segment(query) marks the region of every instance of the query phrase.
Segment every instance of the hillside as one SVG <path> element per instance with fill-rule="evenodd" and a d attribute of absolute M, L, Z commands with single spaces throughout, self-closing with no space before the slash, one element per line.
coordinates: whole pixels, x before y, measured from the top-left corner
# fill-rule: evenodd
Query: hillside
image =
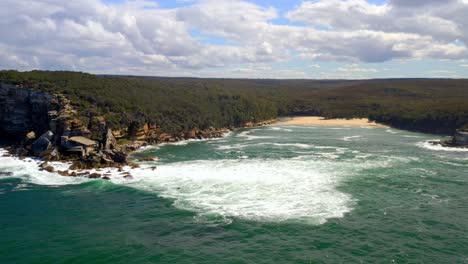
<path fill-rule="evenodd" d="M 75 72 L 59 72 L 37 71 L 26 72 L 8 71 L 0 71 L 0 83 L 14 84 L 54 94 L 62 94 L 71 100 L 72 104 L 79 112 L 85 125 L 90 126 L 90 120 L 97 116 L 104 116 L 109 127 L 115 129 L 128 128 L 129 134 L 146 124 L 150 124 L 167 133 L 176 133 L 197 128 L 202 129 L 240 126 L 248 122 L 256 122 L 286 115 L 322 115 L 330 118 L 337 117 L 364 117 L 404 129 L 434 133 L 451 134 L 455 129 L 468 125 L 468 80 L 422 79 L 405 79 L 360 81 L 274 80 L 220 79 L 178 78 L 119 76 L 101 76 Z"/>

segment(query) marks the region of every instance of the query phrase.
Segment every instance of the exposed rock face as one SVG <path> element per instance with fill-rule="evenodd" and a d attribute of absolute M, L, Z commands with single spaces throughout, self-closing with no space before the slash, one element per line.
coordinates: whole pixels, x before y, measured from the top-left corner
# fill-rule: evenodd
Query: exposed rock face
<path fill-rule="evenodd" d="M 53 146 L 52 142 L 54 134 L 49 130 L 42 135 L 31 145 L 32 149 L 33 152 L 35 156 L 40 156 L 42 152 L 49 150 L 53 148 Z"/>
<path fill-rule="evenodd" d="M 41 134 L 48 130 L 50 121 L 48 112 L 57 109 L 58 103 L 54 96 L 46 93 L 25 88 L 22 88 L 7 84 L 0 84 L 0 134 L 17 139 L 23 139 L 27 133 L 34 131 L 39 134 Z"/>
<path fill-rule="evenodd" d="M 453 138 L 453 143 L 460 146 L 467 146 L 468 148 L 468 131 L 465 131 L 457 130 Z"/>
<path fill-rule="evenodd" d="M 468 148 L 468 131 L 464 130 L 457 130 L 454 135 L 450 140 L 442 141 L 434 141 L 430 142 L 431 144 L 436 145 L 440 145 L 446 147 Z"/>
<path fill-rule="evenodd" d="M 91 131 L 84 124 L 77 112 L 72 106 L 70 101 L 62 95 L 53 95 L 14 85 L 0 84 L 0 137 L 8 137 L 16 139 L 19 144 L 14 152 L 17 156 L 22 157 L 33 155 L 44 160 L 60 160 L 63 153 L 66 159 L 74 160 L 78 158 L 85 168 L 113 166 L 117 163 L 126 163 L 127 149 L 116 150 L 116 139 L 111 130 L 106 128 L 105 119 L 101 117 L 94 117 L 90 120 L 89 124 L 98 135 L 102 135 L 99 143 L 90 139 Z M 112 150 L 108 153 L 102 153 L 106 150 Z M 42 136 L 36 138 L 37 134 Z"/>
<path fill-rule="evenodd" d="M 70 170 L 112 167 L 120 167 L 125 164 L 135 168 L 139 165 L 127 161 L 128 154 L 149 143 L 152 144 L 168 142 L 176 142 L 189 139 L 200 139 L 221 137 L 230 130 L 226 128 L 218 129 L 211 127 L 204 130 L 196 128 L 174 134 L 164 133 L 157 124 L 149 123 L 142 118 L 137 120 L 127 127 L 120 130 L 113 131 L 107 127 L 105 118 L 94 114 L 87 114 L 79 115 L 69 100 L 63 94 L 53 95 L 47 93 L 9 84 L 0 84 L 0 137 L 6 136 L 17 140 L 12 153 L 20 157 L 24 157 L 33 155 L 46 161 L 57 160 L 65 160 L 73 162 Z M 117 146 L 117 139 L 133 140 L 124 146 Z M 252 122 L 243 125 L 247 126 L 266 125 Z M 65 176 L 76 176 L 64 171 L 59 173 Z"/>
<path fill-rule="evenodd" d="M 114 149 L 116 147 L 116 143 L 117 141 L 113 134 L 111 129 L 108 129 L 106 134 L 104 138 L 104 142 L 103 147 L 105 150 L 112 149 Z"/>
<path fill-rule="evenodd" d="M 51 120 L 49 125 L 51 130 L 56 134 L 66 137 L 72 137 L 76 136 L 89 137 L 91 136 L 91 132 L 84 126 L 82 122 L 79 118 L 77 111 L 73 109 L 71 105 L 69 100 L 62 95 L 57 95 L 57 99 L 59 103 L 58 111 L 50 111 L 48 114 Z"/>

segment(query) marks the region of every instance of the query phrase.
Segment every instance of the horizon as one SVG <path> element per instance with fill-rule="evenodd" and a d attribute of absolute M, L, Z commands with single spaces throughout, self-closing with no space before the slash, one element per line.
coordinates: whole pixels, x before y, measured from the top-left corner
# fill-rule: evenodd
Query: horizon
<path fill-rule="evenodd" d="M 93 75 L 97 76 L 120 77 L 160 78 L 177 79 L 192 79 L 233 80 L 267 80 L 278 81 L 282 80 L 287 81 L 331 81 L 329 82 L 338 81 L 346 81 L 353 82 L 366 81 L 405 80 L 467 80 L 468 78 L 453 78 L 431 77 L 399 77 L 381 78 L 359 79 L 328 79 L 298 78 L 260 78 L 238 77 L 208 77 L 186 76 L 172 76 L 150 75 L 143 75 L 121 74 L 108 74 L 94 73 L 81 71 L 59 70 L 47 70 L 35 69 L 23 71 L 12 69 L 0 69 L 0 71 L 17 71 L 21 73 L 28 72 L 38 71 L 43 72 L 63 72 L 80 73 Z"/>
<path fill-rule="evenodd" d="M 319 0 L 313 1 L 231 0 L 180 0 L 176 1 L 128 0 L 79 0 L 69 3 L 53 0 L 33 0 L 28 5 L 12 0 L 6 0 L 0 3 L 2 17 L 0 24 L 0 29 L 5 37 L 0 40 L 0 70 L 12 69 L 22 71 L 34 70 L 77 71 L 100 75 L 116 75 L 154 77 L 237 79 L 348 80 L 401 79 L 468 79 L 468 18 L 468 0 L 431 1 L 415 0 L 411 1 L 393 0 Z"/>

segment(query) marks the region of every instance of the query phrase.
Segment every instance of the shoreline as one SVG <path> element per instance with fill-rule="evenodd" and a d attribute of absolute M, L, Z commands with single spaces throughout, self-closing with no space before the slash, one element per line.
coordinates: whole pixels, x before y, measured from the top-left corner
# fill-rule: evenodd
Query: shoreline
<path fill-rule="evenodd" d="M 141 159 L 136 159 L 133 155 L 139 152 L 146 147 L 156 147 L 167 144 L 183 144 L 192 141 L 200 141 L 215 140 L 224 138 L 234 131 L 239 129 L 259 127 L 273 124 L 276 120 L 265 120 L 267 121 L 252 123 L 246 123 L 241 127 L 216 129 L 202 132 L 206 133 L 206 137 L 200 138 L 181 138 L 174 136 L 163 142 L 153 143 L 135 140 L 123 145 L 118 146 L 116 149 L 125 155 L 125 161 L 121 163 L 112 163 L 100 166 L 87 166 L 86 162 L 89 157 L 84 159 L 62 158 L 55 160 L 47 160 L 40 157 L 30 156 L 22 156 L 15 153 L 15 142 L 4 142 L 0 146 L 0 158 L 10 158 L 28 163 L 32 163 L 37 165 L 39 171 L 45 171 L 51 173 L 58 174 L 61 176 L 71 178 L 83 178 L 109 180 L 112 173 L 119 174 L 126 180 L 131 180 L 133 177 L 129 170 L 140 168 L 141 162 L 152 161 L 158 160 L 157 158 Z M 14 172 L 3 172 L 0 176 L 12 174 Z M 145 169 L 155 170 L 157 166 L 153 166 Z M 76 164 L 81 164 L 81 166 L 76 166 Z"/>
<path fill-rule="evenodd" d="M 292 117 L 286 117 L 278 118 L 274 125 L 285 126 L 330 126 L 365 127 L 371 127 L 388 128 L 392 127 L 385 125 L 371 121 L 366 118 L 340 119 L 327 119 L 323 117 L 319 116 L 294 116 Z"/>
<path fill-rule="evenodd" d="M 153 166 L 147 167 L 145 162 L 158 160 L 158 157 L 140 158 L 133 156 L 148 147 L 155 147 L 163 145 L 180 144 L 186 144 L 191 141 L 201 141 L 216 140 L 224 138 L 239 129 L 252 128 L 266 126 L 321 126 L 328 127 L 332 126 L 355 127 L 370 127 L 391 128 L 391 127 L 372 122 L 365 118 L 348 120 L 344 119 L 326 119 L 316 116 L 308 116 L 304 117 L 285 117 L 258 123 L 249 124 L 238 128 L 224 129 L 224 133 L 220 133 L 218 136 L 214 136 L 201 139 L 183 139 L 173 142 L 164 142 L 149 144 L 135 144 L 139 141 L 132 142 L 120 147 L 125 148 L 130 146 L 133 148 L 125 150 L 129 159 L 124 163 L 116 166 L 81 168 L 72 168 L 73 164 L 75 160 L 66 159 L 51 161 L 47 161 L 43 159 L 31 156 L 25 157 L 21 157 L 12 153 L 10 146 L 7 144 L 0 145 L 0 157 L 9 158 L 27 163 L 35 164 L 38 170 L 60 175 L 67 178 L 76 178 L 110 180 L 117 175 L 123 180 L 133 180 L 132 169 L 156 170 L 157 166 Z M 434 141 L 426 141 L 434 147 L 449 147 L 442 145 L 443 141 L 434 144 Z M 8 176 L 14 172 L 0 172 L 0 176 Z M 459 151 L 468 151 L 466 147 Z M 457 148 L 455 146 L 450 147 Z"/>

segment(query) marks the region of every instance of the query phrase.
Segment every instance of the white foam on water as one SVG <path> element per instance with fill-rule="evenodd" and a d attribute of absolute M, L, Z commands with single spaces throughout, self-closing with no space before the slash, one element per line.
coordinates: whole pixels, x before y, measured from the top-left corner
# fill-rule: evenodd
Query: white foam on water
<path fill-rule="evenodd" d="M 297 143 L 271 143 L 271 145 L 281 147 L 295 147 L 299 148 L 306 149 L 314 148 L 314 145 L 309 144 Z"/>
<path fill-rule="evenodd" d="M 422 136 L 407 135 L 403 135 L 403 137 L 410 138 L 422 138 Z"/>
<path fill-rule="evenodd" d="M 243 149 L 251 147 L 262 146 L 274 146 L 283 148 L 284 147 L 292 147 L 304 149 L 310 149 L 315 147 L 316 146 L 310 144 L 296 143 L 276 143 L 262 142 L 264 143 L 248 144 L 244 144 L 226 145 L 218 146 L 217 149 L 222 150 Z"/>
<path fill-rule="evenodd" d="M 243 149 L 249 147 L 249 145 L 237 144 L 233 145 L 222 145 L 217 147 L 217 149 L 222 150 L 240 149 Z"/>
<path fill-rule="evenodd" d="M 398 134 L 398 132 L 394 130 L 390 129 L 387 129 L 386 132 L 393 134 Z"/>
<path fill-rule="evenodd" d="M 191 143 L 200 142 L 220 141 L 224 140 L 232 135 L 233 131 L 229 131 L 225 133 L 220 137 L 215 138 L 197 139 L 192 139 L 182 140 L 177 142 L 173 142 L 161 143 L 157 145 L 150 145 L 139 148 L 136 152 L 144 152 L 150 150 L 156 150 L 161 148 L 159 147 L 170 145 L 181 146 L 185 146 Z"/>
<path fill-rule="evenodd" d="M 335 153 L 316 153 L 319 155 L 327 159 L 331 159 L 334 160 L 340 157 L 339 156 L 339 155 Z"/>
<path fill-rule="evenodd" d="M 337 147 L 329 146 L 316 146 L 313 148 L 320 149 L 337 149 Z"/>
<path fill-rule="evenodd" d="M 260 130 L 261 129 L 249 129 L 251 130 L 244 131 L 238 134 L 237 137 L 242 137 L 249 141 L 257 139 L 270 139 L 275 137 L 269 136 L 258 136 L 250 135 L 250 134 Z"/>
<path fill-rule="evenodd" d="M 453 166 L 460 167 L 468 167 L 468 164 L 464 163 L 465 164 L 454 163 L 456 162 L 444 161 L 438 161 L 441 163 Z"/>
<path fill-rule="evenodd" d="M 337 190 L 338 186 L 347 178 L 358 174 L 361 169 L 371 166 L 381 166 L 377 163 L 371 164 L 364 162 L 357 164 L 353 162 L 346 163 L 333 161 L 329 162 L 310 159 L 305 160 L 295 159 L 273 160 L 252 159 L 248 160 L 205 160 L 165 164 L 159 165 L 157 170 L 153 171 L 143 168 L 132 170 L 135 180 L 127 182 L 129 186 L 143 190 L 157 193 L 163 197 L 176 199 L 174 205 L 179 208 L 194 211 L 201 215 L 219 215 L 225 218 L 238 218 L 250 220 L 273 222 L 288 221 L 302 221 L 313 224 L 322 224 L 330 218 L 343 217 L 345 213 L 350 212 L 355 202 L 350 195 Z"/>
<path fill-rule="evenodd" d="M 287 128 L 275 126 L 270 126 L 269 129 L 271 130 L 278 131 L 291 132 L 294 130 Z"/>
<path fill-rule="evenodd" d="M 348 136 L 343 138 L 344 141 L 351 141 L 355 139 L 363 138 L 363 136 L 358 135 L 356 136 Z"/>
<path fill-rule="evenodd" d="M 445 147 L 440 145 L 436 145 L 429 143 L 432 141 L 437 141 L 437 139 L 433 140 L 430 140 L 422 142 L 417 143 L 416 145 L 421 148 L 429 149 L 430 150 L 441 151 L 460 152 L 468 152 L 468 148 L 463 148 L 449 147 Z"/>
<path fill-rule="evenodd" d="M 12 172 L 14 178 L 20 178 L 30 183 L 41 185 L 50 185 L 57 186 L 62 185 L 79 184 L 88 180 L 84 178 L 64 177 L 56 173 L 52 173 L 45 171 L 39 171 L 39 164 L 43 162 L 35 159 L 27 158 L 22 160 L 15 157 L 0 157 L 0 171 L 5 172 Z M 69 166 L 67 163 L 54 162 L 49 164 L 59 170 L 66 170 Z M 2 156 L 8 152 L 2 149 L 0 151 L 0 156 Z"/>

